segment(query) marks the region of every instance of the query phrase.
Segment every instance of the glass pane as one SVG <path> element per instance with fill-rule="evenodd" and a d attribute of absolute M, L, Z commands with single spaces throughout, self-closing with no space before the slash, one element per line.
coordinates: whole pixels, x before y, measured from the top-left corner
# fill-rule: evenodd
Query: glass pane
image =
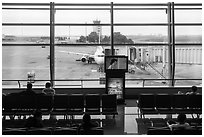
<path fill-rule="evenodd" d="M 166 23 L 167 21 L 167 15 L 165 10 L 164 9 L 162 10 L 115 10 L 114 13 L 114 23 Z M 131 6 L 132 7 L 126 7 L 129 8 L 135 8 Z M 139 8 L 144 8 L 142 7 L 136 7 Z M 150 7 L 148 8 L 152 8 L 154 7 Z"/>
<path fill-rule="evenodd" d="M 42 48 L 41 46 L 3 46 L 2 49 L 2 79 L 5 80 L 29 80 L 28 74 L 35 74 L 34 79 L 37 80 L 49 80 L 50 78 L 49 69 L 49 64 L 50 62 L 48 58 L 47 60 L 47 57 L 49 53 L 49 47 Z M 2 84 L 3 88 L 5 86 L 17 86 L 17 82 L 9 81 L 3 81 Z M 34 86 L 42 85 L 43 85 L 43 87 L 45 82 L 35 81 Z M 20 82 L 21 86 L 26 86 L 27 81 L 22 81 Z"/>
<path fill-rule="evenodd" d="M 175 37 L 176 42 L 181 43 L 202 43 L 202 26 L 177 26 L 175 27 L 175 31 L 176 39 Z"/>
<path fill-rule="evenodd" d="M 202 23 L 202 10 L 175 10 L 175 22 L 178 23 Z M 174 8 L 178 8 L 177 6 Z M 189 7 L 192 8 L 194 7 Z M 195 7 L 198 8 L 200 7 Z"/>
<path fill-rule="evenodd" d="M 69 81 L 57 81 L 55 86 L 59 85 L 63 85 L 62 86 L 68 85 L 68 87 L 82 87 L 80 86 L 87 87 L 105 87 L 105 83 L 100 81 L 99 82 L 100 78 L 104 78 L 104 73 L 98 70 L 103 69 L 104 53 L 102 51 L 100 47 L 94 46 L 79 46 L 70 45 L 66 46 L 56 46 L 55 48 L 56 60 L 56 79 L 61 80 L 71 80 Z M 103 55 L 103 56 L 96 56 L 100 54 Z"/>
<path fill-rule="evenodd" d="M 3 38 L 2 42 L 13 43 L 36 43 L 41 40 L 41 42 L 48 43 L 49 43 L 49 34 L 50 34 L 49 30 L 49 26 L 45 27 L 39 26 L 3 26 L 2 29 L 2 38 Z"/>
<path fill-rule="evenodd" d="M 48 10 L 2 10 L 2 22 L 5 23 L 49 23 L 50 21 L 50 11 Z M 33 8 L 37 8 L 36 5 L 35 7 L 31 7 Z M 23 8 L 27 8 L 25 7 L 23 7 Z M 22 9 L 22 5 L 21 7 Z M 13 6 L 12 8 L 14 8 Z M 40 8 L 42 8 L 41 6 Z M 47 8 L 49 8 L 48 6 Z"/>
<path fill-rule="evenodd" d="M 133 87 L 152 86 L 167 86 L 168 83 L 169 82 L 163 79 L 168 79 L 168 63 L 167 65 L 168 59 L 168 50 L 167 46 L 150 46 L 142 45 L 140 46 L 116 46 L 115 48 L 117 56 L 118 55 L 124 55 L 128 56 L 129 62 L 128 69 L 128 73 L 126 73 L 126 87 Z M 147 80 L 149 79 L 154 79 L 152 80 Z"/>
<path fill-rule="evenodd" d="M 55 16 L 55 23 L 83 23 L 92 24 L 93 22 L 93 20 L 100 20 L 101 22 L 101 24 L 106 23 L 110 23 L 110 14 L 109 10 L 57 10 Z M 85 7 L 81 7 L 83 8 L 87 8 L 86 5 Z M 90 7 L 93 8 L 98 8 L 96 7 Z M 70 7 L 73 8 L 77 8 L 75 7 Z M 61 6 L 60 8 L 62 8 Z M 67 8 L 66 6 L 65 8 Z"/>
<path fill-rule="evenodd" d="M 100 26 L 56 26 L 55 29 L 55 33 L 56 37 L 61 37 L 61 40 L 60 38 L 56 39 L 55 43 L 61 44 L 70 43 L 88 43 L 86 44 L 93 43 L 91 44 L 95 43 L 98 44 L 99 42 L 99 34 L 100 36 L 100 43 L 104 43 L 107 41 L 103 40 L 106 37 L 110 37 L 110 30 L 110 26 L 102 26 L 98 25 Z M 110 44 L 110 38 L 109 39 L 108 38 Z M 84 38 L 81 38 L 82 37 Z M 90 38 L 87 38 L 88 37 Z"/>
<path fill-rule="evenodd" d="M 176 46 L 175 57 L 176 64 L 175 69 L 175 79 L 201 79 L 201 80 L 185 80 L 181 81 L 181 80 L 176 81 L 176 85 L 178 86 L 182 85 L 201 85 L 202 83 L 202 50 L 202 46 Z"/>
<path fill-rule="evenodd" d="M 119 32 L 124 35 L 133 39 L 133 41 L 137 43 L 142 42 L 167 42 L 167 41 L 166 37 L 168 33 L 167 30 L 167 26 L 133 26 L 115 26 L 114 28 L 114 32 Z"/>

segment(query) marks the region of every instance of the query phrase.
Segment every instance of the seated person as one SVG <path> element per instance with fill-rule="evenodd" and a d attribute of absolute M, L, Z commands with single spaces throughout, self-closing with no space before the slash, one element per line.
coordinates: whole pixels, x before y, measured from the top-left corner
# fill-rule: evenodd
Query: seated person
<path fill-rule="evenodd" d="M 186 121 L 186 115 L 184 114 L 179 114 L 177 118 L 177 121 L 179 122 L 176 122 L 172 120 L 168 121 L 167 124 L 170 129 L 170 130 L 182 128 L 183 129 L 190 128 L 190 125 L 184 121 Z"/>
<path fill-rule="evenodd" d="M 192 90 L 191 88 L 192 91 L 191 92 L 187 92 L 186 95 L 196 95 L 200 93 L 197 93 L 197 87 L 196 86 L 192 86 Z"/>
<path fill-rule="evenodd" d="M 42 94 L 47 95 L 52 95 L 53 97 L 53 101 L 54 99 L 55 91 L 52 87 L 51 83 L 49 82 L 48 81 L 45 85 L 45 87 L 42 91 Z M 56 116 L 51 114 L 50 115 L 50 120 L 56 120 Z"/>
<path fill-rule="evenodd" d="M 52 87 L 51 83 L 49 82 L 48 81 L 45 85 L 45 87 L 42 91 L 42 93 L 44 93 L 48 95 L 54 95 L 55 93 L 55 91 Z"/>
<path fill-rule="evenodd" d="M 42 128 L 43 127 L 42 118 L 42 112 L 40 110 L 36 110 L 33 115 L 34 116 L 29 117 L 26 121 L 25 127 L 30 128 L 32 127 L 37 128 Z"/>
<path fill-rule="evenodd" d="M 177 94 L 181 95 L 185 94 L 181 91 L 177 91 L 179 92 Z"/>
<path fill-rule="evenodd" d="M 97 122 L 91 122 L 91 118 L 89 114 L 84 114 L 83 119 L 81 120 L 83 120 L 81 125 L 79 127 L 79 131 L 81 129 L 88 130 L 94 127 L 99 127 L 99 123 Z"/>
<path fill-rule="evenodd" d="M 35 91 L 33 91 L 32 87 L 32 83 L 27 83 L 27 89 L 23 91 L 18 93 L 20 95 L 36 95 Z"/>

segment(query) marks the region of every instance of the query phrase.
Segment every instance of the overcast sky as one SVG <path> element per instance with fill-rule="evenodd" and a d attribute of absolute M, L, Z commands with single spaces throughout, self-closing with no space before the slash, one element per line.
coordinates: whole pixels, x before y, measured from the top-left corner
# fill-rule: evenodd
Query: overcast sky
<path fill-rule="evenodd" d="M 78 10 L 80 11 L 72 10 L 61 10 L 56 12 L 55 17 L 55 23 L 93 23 L 93 20 L 99 20 L 103 23 L 110 23 L 110 11 L 106 10 Z M 114 11 L 114 23 L 167 23 L 167 15 L 165 10 L 146 10 L 148 11 L 140 10 L 127 10 L 129 11 L 122 10 Z M 49 23 L 50 15 L 49 11 L 43 10 L 44 11 L 34 10 L 35 11 L 27 10 L 2 10 L 2 22 L 5 23 Z M 45 27 L 39 26 L 23 26 L 25 27 L 17 26 L 2 26 L 2 34 L 9 35 L 28 35 L 49 36 L 49 26 Z M 151 34 L 158 35 L 167 35 L 167 27 L 165 26 L 158 27 L 152 26 L 133 26 L 129 27 L 123 26 L 120 27 L 115 25 L 114 30 L 116 32 L 120 32 L 125 35 Z M 191 10 L 189 11 L 175 11 L 175 23 L 202 23 L 202 10 Z M 86 35 L 93 31 L 93 26 L 83 26 L 79 27 L 73 26 L 62 26 L 55 28 L 55 35 L 78 35 Z M 187 26 L 183 27 L 176 27 L 176 35 L 202 34 L 201 26 Z M 168 1 L 133 1 L 127 0 L 125 3 L 145 3 L 147 2 L 152 3 L 165 3 Z M 110 26 L 102 26 L 102 35 L 110 35 Z M 52 2 L 59 3 L 85 3 L 84 1 L 74 0 L 76 1 L 62 1 L 58 0 Z M 88 3 L 110 3 L 111 1 L 103 0 L 96 1 L 90 0 L 85 2 Z M 123 3 L 125 1 L 116 0 L 118 1 L 113 1 L 115 3 Z M 44 2 L 48 3 L 50 1 L 28 1 L 31 2 Z M 12 1 L 8 0 L 5 2 L 19 2 L 17 1 Z M 181 1 L 176 0 L 175 3 L 181 3 Z M 188 1 L 184 1 L 187 3 L 193 3 Z M 21 2 L 29 2 L 27 1 L 18 1 Z M 200 2 L 198 1 L 193 1 L 194 2 Z"/>

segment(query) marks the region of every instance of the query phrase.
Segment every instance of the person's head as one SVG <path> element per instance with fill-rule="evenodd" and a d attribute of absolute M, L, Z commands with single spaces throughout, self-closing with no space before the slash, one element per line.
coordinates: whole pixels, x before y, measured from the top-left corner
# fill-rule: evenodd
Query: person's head
<path fill-rule="evenodd" d="M 114 65 L 112 64 L 117 63 L 117 59 L 113 59 L 115 58 L 111 59 L 110 65 Z"/>
<path fill-rule="evenodd" d="M 42 117 L 42 112 L 39 110 L 35 110 L 33 115 L 34 117 L 35 118 L 40 120 Z"/>
<path fill-rule="evenodd" d="M 181 124 L 185 123 L 186 117 L 186 115 L 184 114 L 179 114 L 177 118 L 177 121 Z"/>
<path fill-rule="evenodd" d="M 91 120 L 91 118 L 89 114 L 84 114 L 83 119 L 84 124 L 85 123 L 89 123 Z"/>
<path fill-rule="evenodd" d="M 32 89 L 32 83 L 27 83 L 27 89 Z"/>
<path fill-rule="evenodd" d="M 45 85 L 46 88 L 50 88 L 51 87 L 51 83 L 49 82 L 48 81 Z"/>
<path fill-rule="evenodd" d="M 192 91 L 195 92 L 197 91 L 197 87 L 196 86 L 192 86 Z"/>

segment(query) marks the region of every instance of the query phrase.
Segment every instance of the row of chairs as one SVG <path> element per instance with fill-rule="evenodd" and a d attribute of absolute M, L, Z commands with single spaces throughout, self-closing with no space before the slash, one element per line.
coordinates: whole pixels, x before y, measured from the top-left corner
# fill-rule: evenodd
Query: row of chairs
<path fill-rule="evenodd" d="M 191 128 L 187 129 L 175 129 L 171 131 L 168 127 L 163 127 L 165 128 L 152 128 L 148 129 L 147 134 L 148 135 L 202 135 L 202 129 Z"/>
<path fill-rule="evenodd" d="M 139 97 L 138 108 L 139 106 L 140 113 L 140 117 L 145 116 L 145 114 L 177 114 L 181 113 L 190 114 L 202 114 L 202 95 L 188 95 L 172 94 L 174 95 L 166 94 L 141 94 Z"/>
<path fill-rule="evenodd" d="M 47 115 L 51 114 L 56 115 L 65 115 L 63 116 L 72 115 L 81 115 L 85 113 L 87 113 L 91 115 L 114 115 L 118 114 L 117 109 L 117 102 L 116 95 L 112 94 L 112 95 L 105 94 L 101 95 L 97 94 L 85 94 L 87 95 L 79 94 L 73 94 L 69 95 L 65 94 L 57 94 L 53 96 L 38 94 L 40 95 L 33 95 L 35 96 L 27 95 L 8 95 L 4 97 L 3 98 L 3 109 L 2 114 L 5 115 L 29 115 L 33 113 L 33 110 L 37 109 L 41 109 L 43 115 Z"/>
<path fill-rule="evenodd" d="M 82 123 L 83 119 L 73 119 L 75 120 L 69 119 L 70 120 L 58 119 L 51 120 L 49 119 L 43 119 L 42 122 L 43 127 L 54 127 L 52 128 L 59 127 L 69 127 L 78 126 Z M 2 122 L 2 129 L 15 128 L 20 128 L 25 127 L 25 125 L 27 121 L 27 119 L 3 119 Z M 90 120 L 95 123 L 96 122 L 101 124 L 99 125 L 103 124 L 105 119 L 101 119 L 97 118 L 96 120 L 95 118 Z"/>
<path fill-rule="evenodd" d="M 54 128 L 35 128 L 31 129 L 21 128 L 12 128 L 4 129 L 2 132 L 3 135 L 103 135 L 104 133 L 104 132 L 102 127 L 98 127 L 92 128 L 88 130 L 83 130 L 83 129 L 79 131 L 77 127 L 55 127 L 57 128 L 52 129 Z"/>
<path fill-rule="evenodd" d="M 160 132 L 164 132 L 166 131 L 161 129 L 169 129 L 167 124 L 168 118 L 136 118 L 136 120 L 138 127 L 138 133 L 139 135 L 143 134 L 147 134 L 147 131 L 151 129 L 153 130 L 149 131 L 150 132 L 154 132 L 152 133 L 148 133 L 151 134 L 165 134 L 163 133 L 159 133 L 160 130 L 163 130 Z M 202 118 L 187 118 L 186 121 L 193 129 L 201 129 L 202 127 Z M 170 120 L 177 121 L 177 118 L 174 118 Z M 171 133 L 168 131 L 167 131 L 167 132 Z"/>

